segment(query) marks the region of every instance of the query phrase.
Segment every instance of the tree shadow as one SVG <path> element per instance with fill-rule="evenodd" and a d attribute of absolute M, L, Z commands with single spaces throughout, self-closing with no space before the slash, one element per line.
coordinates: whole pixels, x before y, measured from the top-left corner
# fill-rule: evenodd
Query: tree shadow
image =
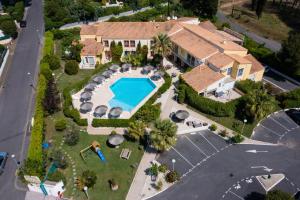
<path fill-rule="evenodd" d="M 247 200 L 265 200 L 265 195 L 257 192 L 251 192 L 251 193 L 247 195 L 244 199 Z"/>

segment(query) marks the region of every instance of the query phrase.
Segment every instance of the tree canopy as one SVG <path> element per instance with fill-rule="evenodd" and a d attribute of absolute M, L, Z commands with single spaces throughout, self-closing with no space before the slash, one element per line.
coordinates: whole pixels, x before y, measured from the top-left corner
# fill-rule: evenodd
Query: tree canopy
<path fill-rule="evenodd" d="M 181 0 L 182 6 L 186 9 L 192 10 L 193 13 L 197 16 L 203 18 L 212 18 L 216 15 L 218 7 L 218 0 Z"/>
<path fill-rule="evenodd" d="M 288 193 L 284 192 L 280 190 L 275 190 L 268 192 L 266 196 L 265 200 L 296 200 Z"/>

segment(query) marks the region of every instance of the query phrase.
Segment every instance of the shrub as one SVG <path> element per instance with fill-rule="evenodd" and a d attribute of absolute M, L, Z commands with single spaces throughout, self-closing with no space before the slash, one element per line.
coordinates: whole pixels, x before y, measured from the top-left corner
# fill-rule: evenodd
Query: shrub
<path fill-rule="evenodd" d="M 263 86 L 262 82 L 255 82 L 249 79 L 245 80 L 239 81 L 235 83 L 235 87 L 241 91 L 246 94 L 254 90 L 258 89 L 262 89 L 263 87 Z"/>
<path fill-rule="evenodd" d="M 81 176 L 86 187 L 87 186 L 89 188 L 93 187 L 96 183 L 97 179 L 97 177 L 95 172 L 90 170 L 86 170 L 85 172 L 84 170 Z"/>
<path fill-rule="evenodd" d="M 40 73 L 48 80 L 52 78 L 52 70 L 50 68 L 48 63 L 44 62 L 40 64 Z"/>
<path fill-rule="evenodd" d="M 0 29 L 3 30 L 4 34 L 7 35 L 8 35 L 14 39 L 18 36 L 17 28 L 15 22 L 11 19 L 6 19 L 8 20 L 1 21 L 0 24 Z"/>
<path fill-rule="evenodd" d="M 43 57 L 47 55 L 51 55 L 54 54 L 54 46 L 53 33 L 49 31 L 48 30 L 45 34 L 45 39 L 43 51 Z"/>
<path fill-rule="evenodd" d="M 209 126 L 209 130 L 214 131 L 218 130 L 217 129 L 217 125 L 215 124 L 211 124 L 213 125 Z"/>
<path fill-rule="evenodd" d="M 224 129 L 220 131 L 219 134 L 220 136 L 225 137 L 229 134 L 228 133 L 226 129 Z"/>
<path fill-rule="evenodd" d="M 234 143 L 241 143 L 244 139 L 244 137 L 240 134 L 238 134 L 236 135 L 232 137 L 231 136 L 231 141 Z"/>
<path fill-rule="evenodd" d="M 59 168 L 64 169 L 68 166 L 67 158 L 65 156 L 62 151 L 55 149 L 50 153 L 50 155 L 49 156 L 51 161 Z"/>
<path fill-rule="evenodd" d="M 92 122 L 92 126 L 95 127 L 128 127 L 130 122 L 130 120 L 128 119 L 98 119 L 94 118 Z"/>
<path fill-rule="evenodd" d="M 165 164 L 161 164 L 158 168 L 159 172 L 165 173 L 168 169 L 167 165 Z"/>
<path fill-rule="evenodd" d="M 65 65 L 65 73 L 69 75 L 74 75 L 78 73 L 79 69 L 78 63 L 74 60 L 72 60 L 68 61 Z"/>
<path fill-rule="evenodd" d="M 160 179 L 156 184 L 156 188 L 155 186 L 156 190 L 160 191 L 161 190 L 163 186 L 163 183 Z"/>
<path fill-rule="evenodd" d="M 52 54 L 50 55 L 46 55 L 44 58 L 49 64 L 50 69 L 53 70 L 59 69 L 61 67 L 60 58 L 56 55 Z"/>
<path fill-rule="evenodd" d="M 147 103 L 141 107 L 134 115 L 132 118 L 134 119 L 132 120 L 139 120 L 148 123 L 152 122 L 159 118 L 161 112 L 160 108 L 160 104 L 156 104 L 154 105 Z"/>
<path fill-rule="evenodd" d="M 69 133 L 68 132 L 65 136 L 65 143 L 70 146 L 73 146 L 77 144 L 79 140 L 79 132 L 73 128 L 72 129 Z"/>
<path fill-rule="evenodd" d="M 35 160 L 30 160 L 32 159 L 28 158 L 21 164 L 23 165 L 19 168 L 18 175 L 21 179 L 24 183 L 25 182 L 24 175 L 28 175 L 41 177 L 43 174 L 43 166 L 40 162 Z"/>
<path fill-rule="evenodd" d="M 178 89 L 178 103 L 182 104 L 183 103 L 184 103 L 186 96 L 185 89 L 185 85 L 183 84 L 181 84 Z"/>
<path fill-rule="evenodd" d="M 158 168 L 157 164 L 151 164 L 153 165 L 149 168 L 149 172 L 151 176 L 158 176 Z"/>
<path fill-rule="evenodd" d="M 63 118 L 61 118 L 55 121 L 55 129 L 58 131 L 62 131 L 66 129 L 67 123 L 65 119 Z"/>
<path fill-rule="evenodd" d="M 289 92 L 278 95 L 276 98 L 280 103 L 280 106 L 283 108 L 293 108 L 300 107 L 300 89 L 296 89 Z"/>
<path fill-rule="evenodd" d="M 180 180 L 179 174 L 175 171 L 171 171 L 167 173 L 165 177 L 165 179 L 168 183 L 172 183 L 176 181 Z"/>
<path fill-rule="evenodd" d="M 56 171 L 55 172 L 50 174 L 47 176 L 47 180 L 56 182 L 63 181 L 64 185 L 66 185 L 67 181 L 66 183 L 66 179 L 64 175 L 61 171 L 58 170 Z"/>

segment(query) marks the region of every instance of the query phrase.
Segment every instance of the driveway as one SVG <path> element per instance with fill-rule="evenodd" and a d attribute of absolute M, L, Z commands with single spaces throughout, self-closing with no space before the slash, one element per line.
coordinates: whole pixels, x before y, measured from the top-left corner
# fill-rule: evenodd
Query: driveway
<path fill-rule="evenodd" d="M 300 128 L 283 112 L 273 113 L 273 115 L 262 122 L 263 126 L 268 127 L 268 129 L 262 129 L 254 134 L 253 139 L 259 139 L 270 143 L 270 145 L 240 144 L 231 145 L 220 137 L 209 131 L 199 132 L 195 134 L 189 134 L 183 135 L 178 138 L 178 144 L 171 150 L 163 154 L 156 159 L 160 162 L 165 163 L 172 169 L 171 159 L 177 160 L 174 167 L 181 175 L 181 181 L 151 199 L 158 200 L 180 200 L 185 199 L 194 200 L 219 200 L 224 199 L 229 200 L 250 199 L 251 195 L 261 196 L 264 192 L 263 188 L 256 180 L 255 176 L 281 173 L 285 175 L 284 179 L 273 188 L 280 189 L 295 195 L 300 189 L 300 167 L 300 132 Z M 266 139 L 262 134 L 267 134 L 267 138 L 271 135 L 270 139 Z M 256 200 L 260 198 L 254 198 Z"/>
<path fill-rule="evenodd" d="M 299 87 L 299 85 L 293 82 L 292 82 L 274 71 L 271 69 L 269 69 L 269 70 L 265 72 L 263 77 L 263 81 L 269 83 L 282 90 L 283 92 L 287 92 L 295 89 Z"/>

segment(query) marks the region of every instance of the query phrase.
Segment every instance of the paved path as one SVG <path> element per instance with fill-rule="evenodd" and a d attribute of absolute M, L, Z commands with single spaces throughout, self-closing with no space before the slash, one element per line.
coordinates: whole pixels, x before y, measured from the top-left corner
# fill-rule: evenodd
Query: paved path
<path fill-rule="evenodd" d="M 240 25 L 230 20 L 220 11 L 218 11 L 217 14 L 218 19 L 223 23 L 229 23 L 231 27 L 231 29 L 235 31 L 243 34 L 246 35 L 255 41 L 260 44 L 265 44 L 265 48 L 266 47 L 275 52 L 277 52 L 281 49 L 281 45 L 279 42 L 269 39 L 267 39 L 254 33 L 249 31 Z"/>
<path fill-rule="evenodd" d="M 14 154 L 16 155 L 16 159 L 22 161 L 26 155 L 28 143 L 30 135 L 28 130 L 32 114 L 35 91 L 34 87 L 29 86 L 32 84 L 36 85 L 40 49 L 41 45 L 41 39 L 43 35 L 43 29 L 44 25 L 43 20 L 42 5 L 42 1 L 38 0 L 32 0 L 32 4 L 27 13 L 27 27 L 20 31 L 15 50 L 11 62 L 8 62 L 9 66 L 5 66 L 8 68 L 7 73 L 1 86 L 0 95 L 0 112 L 2 115 L 0 122 L 0 143 L 1 151 L 7 151 L 10 155 Z M 15 188 L 21 189 L 16 185 L 15 178 L 15 174 L 16 166 L 12 159 L 9 158 L 4 172 L 0 178 L 0 194 L 2 199 L 24 200 L 26 193 Z"/>

